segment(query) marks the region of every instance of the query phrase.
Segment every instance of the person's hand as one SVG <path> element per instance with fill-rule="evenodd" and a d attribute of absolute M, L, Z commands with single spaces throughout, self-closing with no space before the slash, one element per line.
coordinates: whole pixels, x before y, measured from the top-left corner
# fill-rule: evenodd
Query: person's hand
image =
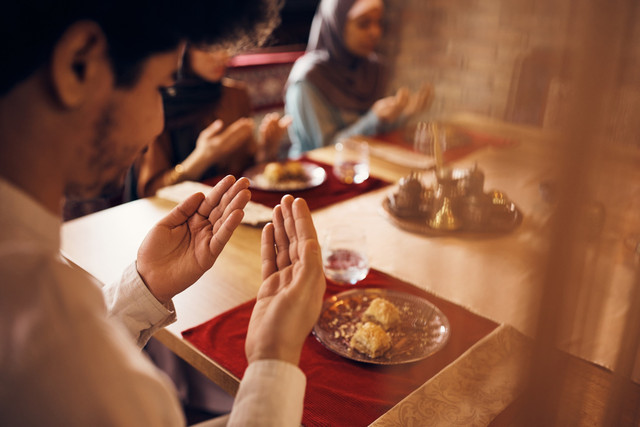
<path fill-rule="evenodd" d="M 280 143 L 288 127 L 292 122 L 292 118 L 287 115 L 280 117 L 280 114 L 276 112 L 272 112 L 265 115 L 261 122 L 259 129 L 260 137 L 258 143 L 258 147 L 256 155 L 256 162 L 259 163 L 274 160 L 277 156 Z"/>
<path fill-rule="evenodd" d="M 206 196 L 201 193 L 194 194 L 175 207 L 170 213 L 152 228 L 140 246 L 137 256 L 137 270 L 152 294 L 162 303 L 168 302 L 172 297 L 192 284 L 211 267 L 234 231 L 240 223 L 244 214 L 243 210 L 250 198 L 249 182 L 245 177 L 237 181 L 233 176 L 225 176 Z"/>
<path fill-rule="evenodd" d="M 406 106 L 403 113 L 405 116 L 410 117 L 429 109 L 433 101 L 434 97 L 434 87 L 430 84 L 423 84 L 418 91 L 410 95 Z"/>
<path fill-rule="evenodd" d="M 394 122 L 403 112 L 406 107 L 409 100 L 409 90 L 405 87 L 401 87 L 396 93 L 395 95 L 383 98 L 377 101 L 373 104 L 372 109 L 376 115 L 381 121 L 389 123 Z"/>
<path fill-rule="evenodd" d="M 273 211 L 273 223 L 267 224 L 263 229 L 261 246 L 263 282 L 258 292 L 257 300 L 251 316 L 245 346 L 245 352 L 249 363 L 262 359 L 276 359 L 298 364 L 304 342 L 319 316 L 326 285 L 322 265 L 320 248 L 310 212 L 304 200 L 287 195 Z"/>
<path fill-rule="evenodd" d="M 199 179 L 208 168 L 215 164 L 225 160 L 226 157 L 240 150 L 253 139 L 254 121 L 252 118 L 240 118 L 223 130 L 224 124 L 221 120 L 217 120 L 212 123 L 199 134 L 194 151 L 182 162 L 184 173 L 189 179 Z"/>

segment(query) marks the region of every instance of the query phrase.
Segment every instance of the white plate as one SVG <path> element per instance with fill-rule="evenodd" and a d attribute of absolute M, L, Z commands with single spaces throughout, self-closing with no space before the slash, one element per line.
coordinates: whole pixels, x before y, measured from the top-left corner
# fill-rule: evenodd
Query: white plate
<path fill-rule="evenodd" d="M 306 180 L 290 180 L 274 183 L 268 180 L 263 174 L 265 168 L 267 164 L 263 164 L 257 165 L 245 171 L 244 176 L 250 180 L 250 187 L 256 189 L 267 191 L 275 191 L 279 192 L 288 191 L 297 191 L 309 189 L 319 186 L 326 181 L 327 177 L 324 168 L 309 162 L 300 161 L 306 175 Z"/>
<path fill-rule="evenodd" d="M 449 322 L 445 315 L 434 305 L 425 299 L 403 292 L 374 288 L 349 290 L 335 295 L 324 302 L 320 317 L 313 330 L 314 335 L 328 349 L 344 357 L 361 362 L 385 365 L 408 363 L 424 359 L 441 349 L 447 343 L 450 333 Z M 386 299 L 395 305 L 401 312 L 401 322 L 387 331 L 391 338 L 392 346 L 383 356 L 372 358 L 353 349 L 348 343 L 355 332 L 364 312 L 368 307 L 371 301 L 380 297 Z"/>

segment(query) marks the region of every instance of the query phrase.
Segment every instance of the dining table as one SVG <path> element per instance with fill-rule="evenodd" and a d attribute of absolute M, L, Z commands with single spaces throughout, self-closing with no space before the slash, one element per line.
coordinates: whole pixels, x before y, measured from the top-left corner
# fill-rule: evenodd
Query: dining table
<path fill-rule="evenodd" d="M 554 181 L 557 135 L 539 128 L 510 123 L 473 113 L 455 113 L 441 120 L 464 135 L 465 142 L 448 148 L 444 153 L 447 167 L 468 170 L 474 168 L 484 171 L 484 191 L 498 192 L 516 205 L 521 219 L 514 229 L 497 233 L 430 233 L 405 227 L 383 205 L 398 188 L 400 180 L 418 172 L 426 185 L 436 185 L 432 159 L 424 159 L 390 135 L 369 137 L 371 178 L 378 184 L 362 192 L 312 208 L 312 217 L 321 240 L 335 224 L 366 231 L 371 287 L 386 286 L 426 298 L 449 316 L 449 342 L 439 351 L 415 364 L 393 368 L 396 376 L 420 374 L 377 413 L 362 414 L 367 425 L 422 425 L 427 417 L 430 425 L 500 425 L 515 407 L 525 385 L 520 373 L 528 364 L 539 313 L 540 284 L 545 276 L 540 268 L 549 249 L 549 221 L 555 208 L 550 192 Z M 241 335 L 211 351 L 203 342 L 215 327 L 220 334 L 248 313 L 261 283 L 260 224 L 240 225 L 213 266 L 193 285 L 173 299 L 178 319 L 154 335 L 159 341 L 230 394 L 237 392 L 244 366 Z M 176 205 L 176 201 L 157 196 L 130 202 L 66 222 L 62 228 L 62 254 L 104 284 L 117 280 L 125 267 L 135 260 L 138 247 L 151 227 Z M 610 250 L 631 231 L 618 229 L 593 248 L 590 271 L 597 277 L 601 269 L 614 276 L 603 290 L 595 283 L 593 291 L 607 299 L 601 315 L 611 320 L 598 326 L 597 334 L 582 335 L 570 330 L 559 345 L 578 366 L 583 378 L 607 382 L 606 372 L 616 363 L 625 314 L 631 309 L 628 297 L 633 290 L 637 261 L 631 253 Z M 339 369 L 383 375 L 382 367 L 353 362 L 328 350 L 310 335 L 311 357 L 328 360 Z M 306 153 L 305 160 L 326 166 L 330 175 L 336 149 L 325 147 Z M 303 419 L 304 425 L 323 425 L 321 411 L 327 411 L 326 405 L 315 409 L 319 415 Z M 327 298 L 358 287 L 332 284 Z M 625 212 L 606 212 L 608 220 Z M 306 400 L 323 398 L 308 391 Z M 349 410 L 331 409 L 348 418 Z M 607 402 L 603 397 L 596 406 L 601 410 Z M 345 419 L 343 425 L 358 425 Z M 189 335 L 201 331 L 199 338 Z"/>

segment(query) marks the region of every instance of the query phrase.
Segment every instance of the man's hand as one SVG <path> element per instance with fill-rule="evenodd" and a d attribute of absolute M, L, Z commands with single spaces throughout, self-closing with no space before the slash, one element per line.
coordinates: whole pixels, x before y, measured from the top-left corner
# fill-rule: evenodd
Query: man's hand
<path fill-rule="evenodd" d="M 261 359 L 278 359 L 298 365 L 303 344 L 319 316 L 326 285 L 322 265 L 320 248 L 309 210 L 304 200 L 296 199 L 289 195 L 282 198 L 282 203 L 273 210 L 273 222 L 264 227 L 262 235 L 262 270 L 263 282 L 258 292 L 257 301 L 251 316 L 245 347 L 246 355 L 249 363 Z"/>
<path fill-rule="evenodd" d="M 228 176 L 223 179 L 205 196 L 201 193 L 194 194 L 174 208 L 168 215 L 152 228 L 139 248 L 137 258 L 137 269 L 143 280 L 154 296 L 162 303 L 168 302 L 172 297 L 192 284 L 211 267 L 234 231 L 240 223 L 244 215 L 243 210 L 250 198 L 249 181 L 245 178 L 235 181 L 234 176 Z"/>

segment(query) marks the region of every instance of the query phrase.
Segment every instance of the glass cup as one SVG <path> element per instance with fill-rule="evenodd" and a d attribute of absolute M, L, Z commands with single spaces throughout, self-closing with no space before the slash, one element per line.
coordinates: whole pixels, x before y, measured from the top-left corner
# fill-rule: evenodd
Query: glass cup
<path fill-rule="evenodd" d="M 419 122 L 416 126 L 414 135 L 413 146 L 414 150 L 418 153 L 431 155 L 433 150 L 432 147 L 433 139 L 428 126 L 427 122 Z"/>
<path fill-rule="evenodd" d="M 342 182 L 348 184 L 358 184 L 364 182 L 369 176 L 369 150 L 368 143 L 363 140 L 352 138 L 345 138 L 335 144 L 335 159 L 333 171 L 335 176 Z"/>
<path fill-rule="evenodd" d="M 322 246 L 322 255 L 325 274 L 328 278 L 338 283 L 348 285 L 353 285 L 362 280 L 366 277 L 369 271 L 369 260 L 366 249 L 366 235 L 363 231 L 351 225 L 339 225 L 331 228 L 325 235 Z"/>

